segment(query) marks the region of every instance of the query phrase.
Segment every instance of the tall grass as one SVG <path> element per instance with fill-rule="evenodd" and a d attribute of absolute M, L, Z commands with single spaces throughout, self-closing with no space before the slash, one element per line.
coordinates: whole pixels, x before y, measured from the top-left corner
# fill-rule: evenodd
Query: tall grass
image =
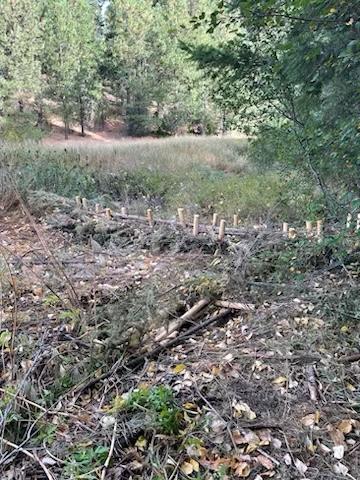
<path fill-rule="evenodd" d="M 215 209 L 219 214 L 229 217 L 238 212 L 242 218 L 269 216 L 275 218 L 280 216 L 295 217 L 308 196 L 313 195 L 305 184 L 297 190 L 302 199 L 301 203 L 290 199 L 292 177 L 285 180 L 275 171 L 262 173 L 252 168 L 247 159 L 247 143 L 245 139 L 212 137 L 177 137 L 179 138 L 134 140 L 102 145 L 51 147 L 33 144 L 11 145 L 2 145 L 0 149 L 0 162 L 2 170 L 10 173 L 16 180 L 19 189 L 25 194 L 29 190 L 43 190 L 70 197 L 80 195 L 103 202 L 118 201 L 129 204 L 139 212 L 150 205 L 163 210 L 162 215 L 174 215 L 178 206 L 186 207 L 189 211 L 210 215 Z"/>

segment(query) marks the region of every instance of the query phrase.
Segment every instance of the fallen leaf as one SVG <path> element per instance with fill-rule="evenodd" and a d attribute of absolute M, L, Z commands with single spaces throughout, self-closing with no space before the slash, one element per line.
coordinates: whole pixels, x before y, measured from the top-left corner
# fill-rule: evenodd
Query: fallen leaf
<path fill-rule="evenodd" d="M 198 471 L 199 473 L 200 466 L 199 468 L 199 464 L 195 459 L 191 458 L 189 462 L 193 467 L 193 471 L 197 473 Z"/>
<path fill-rule="evenodd" d="M 183 474 L 184 473 L 186 475 L 190 475 L 194 472 L 194 468 L 193 464 L 189 461 L 185 462 L 184 461 L 180 468 Z"/>
<path fill-rule="evenodd" d="M 182 364 L 179 364 L 174 367 L 173 367 L 171 371 L 173 372 L 171 373 L 178 374 L 182 372 L 186 369 L 186 365 Z"/>
<path fill-rule="evenodd" d="M 145 449 L 147 445 L 147 441 L 145 437 L 141 436 L 140 436 L 135 443 L 135 446 L 139 448 L 140 450 L 144 450 Z"/>
<path fill-rule="evenodd" d="M 311 414 L 307 415 L 301 419 L 301 423 L 305 426 L 307 427 L 311 427 L 311 426 L 315 425 L 316 420 L 315 418 L 315 414 Z"/>
<path fill-rule="evenodd" d="M 256 458 L 258 462 L 259 463 L 264 467 L 269 470 L 272 470 L 274 467 L 274 465 L 272 461 L 268 458 L 263 455 L 260 455 L 256 457 Z"/>
<path fill-rule="evenodd" d="M 329 435 L 331 439 L 335 445 L 344 445 L 345 443 L 345 438 L 343 432 L 335 428 L 331 425 L 329 425 L 328 428 Z"/>
<path fill-rule="evenodd" d="M 296 458 L 295 461 L 295 466 L 299 472 L 303 475 L 304 475 L 308 468 L 306 464 L 301 461 L 300 459 Z"/>
<path fill-rule="evenodd" d="M 311 439 L 307 436 L 306 435 L 305 442 L 305 446 L 308 451 L 312 453 L 314 453 L 316 449 L 316 447 L 313 443 Z"/>
<path fill-rule="evenodd" d="M 248 463 L 244 462 L 240 462 L 237 466 L 237 467 L 235 471 L 235 475 L 244 478 L 249 476 L 251 471 L 251 469 Z"/>
<path fill-rule="evenodd" d="M 284 455 L 284 461 L 286 465 L 290 466 L 292 463 L 292 459 L 290 455 L 290 453 L 289 455 L 288 453 Z"/>
<path fill-rule="evenodd" d="M 338 430 L 345 434 L 347 434 L 351 432 L 353 427 L 351 419 L 344 419 L 339 422 L 336 427 Z"/>
<path fill-rule="evenodd" d="M 233 401 L 232 405 L 235 411 L 233 415 L 237 418 L 243 417 L 249 420 L 252 420 L 256 418 L 256 415 L 246 403 Z"/>
<path fill-rule="evenodd" d="M 287 377 L 283 376 L 280 376 L 276 378 L 271 382 L 276 385 L 281 385 L 287 382 Z"/>
<path fill-rule="evenodd" d="M 340 460 L 344 457 L 345 449 L 344 445 L 337 445 L 333 447 L 333 454 L 336 459 Z"/>
<path fill-rule="evenodd" d="M 338 474 L 345 476 L 348 474 L 349 470 L 345 465 L 339 462 L 340 463 L 335 464 L 333 468 L 335 473 Z"/>

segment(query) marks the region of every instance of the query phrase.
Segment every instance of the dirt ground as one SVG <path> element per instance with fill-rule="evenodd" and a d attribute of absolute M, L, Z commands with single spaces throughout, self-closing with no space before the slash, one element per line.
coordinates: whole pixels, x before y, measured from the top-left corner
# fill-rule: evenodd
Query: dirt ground
<path fill-rule="evenodd" d="M 322 269 L 305 278 L 300 289 L 290 282 L 276 286 L 246 278 L 244 263 L 257 243 L 265 241 L 262 232 L 251 231 L 241 239 L 229 238 L 224 246 L 205 234 L 199 243 L 173 225 L 150 228 L 125 219 L 108 222 L 102 214 L 81 211 L 70 201 L 64 199 L 62 208 L 58 206 L 41 218 L 31 218 L 20 209 L 2 216 L 0 227 L 1 269 L 1 373 L 0 380 L 2 432 L 0 467 L 2 479 L 98 479 L 183 478 L 212 479 L 360 479 L 360 365 L 356 358 L 347 358 L 358 351 L 359 328 L 346 319 L 339 326 L 324 315 L 318 301 L 324 291 L 340 292 L 349 282 L 348 272 Z M 168 326 L 203 297 L 209 299 L 205 308 L 174 335 L 166 336 L 162 349 L 154 339 L 164 325 Z M 141 391 L 143 396 L 131 408 L 125 403 L 132 393 Z M 219 300 L 240 303 L 236 308 L 221 309 Z M 156 402 L 141 403 L 149 392 L 156 393 Z M 211 318 L 212 322 L 192 334 L 188 332 Z M 105 456 L 100 456 L 99 446 L 104 448 Z"/>

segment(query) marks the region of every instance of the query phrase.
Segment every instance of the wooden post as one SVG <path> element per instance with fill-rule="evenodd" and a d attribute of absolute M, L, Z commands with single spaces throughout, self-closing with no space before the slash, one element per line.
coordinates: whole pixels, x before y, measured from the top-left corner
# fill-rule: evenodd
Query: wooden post
<path fill-rule="evenodd" d="M 108 219 L 111 219 L 112 217 L 112 212 L 110 208 L 106 208 L 105 210 L 105 214 Z"/>
<path fill-rule="evenodd" d="M 178 211 L 179 221 L 181 225 L 181 226 L 185 228 L 186 226 L 185 212 L 184 208 L 178 208 Z"/>
<path fill-rule="evenodd" d="M 306 221 L 306 234 L 309 239 L 312 235 L 312 222 L 310 221 Z"/>
<path fill-rule="evenodd" d="M 75 198 L 76 204 L 79 208 L 80 207 L 82 206 L 81 198 L 80 196 L 76 196 Z"/>
<path fill-rule="evenodd" d="M 346 224 L 346 228 L 349 229 L 351 228 L 352 218 L 352 217 L 351 213 L 348 213 L 347 218 Z"/>
<path fill-rule="evenodd" d="M 218 215 L 219 214 L 215 213 L 214 212 L 212 221 L 212 225 L 214 228 L 217 224 L 218 220 Z"/>
<path fill-rule="evenodd" d="M 128 210 L 127 207 L 122 207 L 121 210 L 121 214 L 125 216 L 129 215 L 128 214 Z"/>
<path fill-rule="evenodd" d="M 323 220 L 318 220 L 317 223 L 317 228 L 316 235 L 319 240 L 321 240 L 323 236 L 323 224 L 324 224 Z"/>
<path fill-rule="evenodd" d="M 360 229 L 360 212 L 357 216 L 357 218 L 356 231 L 359 231 Z"/>
<path fill-rule="evenodd" d="M 148 209 L 147 212 L 147 216 L 148 222 L 150 227 L 153 227 L 154 223 L 153 209 L 152 211 L 152 209 Z"/>
<path fill-rule="evenodd" d="M 82 198 L 82 205 L 84 209 L 87 209 L 88 207 L 88 203 L 86 198 Z"/>
<path fill-rule="evenodd" d="M 288 223 L 284 222 L 283 224 L 283 228 L 282 230 L 284 235 L 287 236 L 288 236 L 288 233 L 289 227 Z"/>
<path fill-rule="evenodd" d="M 289 228 L 288 233 L 288 238 L 291 239 L 295 239 L 297 235 L 296 229 L 294 228 Z"/>
<path fill-rule="evenodd" d="M 101 209 L 100 204 L 97 203 L 95 206 L 95 213 L 98 214 L 99 214 Z"/>
<path fill-rule="evenodd" d="M 239 218 L 238 214 L 234 214 L 233 219 L 233 226 L 236 227 L 237 227 L 239 222 Z"/>
<path fill-rule="evenodd" d="M 199 231 L 199 220 L 200 216 L 197 214 L 194 215 L 193 228 L 193 235 L 196 236 L 198 235 Z"/>
<path fill-rule="evenodd" d="M 218 237 L 219 241 L 223 241 L 225 236 L 225 227 L 226 223 L 224 219 L 223 219 L 221 220 L 220 221 L 219 231 L 219 235 Z"/>

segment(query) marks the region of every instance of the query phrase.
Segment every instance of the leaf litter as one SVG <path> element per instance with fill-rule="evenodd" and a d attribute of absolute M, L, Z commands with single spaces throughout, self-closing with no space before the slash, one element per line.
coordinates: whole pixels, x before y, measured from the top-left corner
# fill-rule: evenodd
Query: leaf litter
<path fill-rule="evenodd" d="M 254 249 L 254 237 L 251 231 L 248 240 L 231 240 L 220 248 L 215 239 L 204 236 L 197 243 L 172 227 L 140 228 L 125 221 L 110 228 L 100 219 L 98 223 L 68 206 L 36 220 L 38 234 L 28 218 L 18 212 L 3 218 L 1 226 L 1 329 L 2 369 L 1 373 L 2 449 L 0 460 L 4 478 L 90 478 L 158 479 L 175 478 L 218 479 L 237 478 L 318 479 L 359 478 L 360 425 L 359 418 L 359 366 L 357 362 L 344 363 L 338 359 L 353 352 L 359 337 L 358 327 L 349 321 L 344 325 L 331 321 L 321 308 L 324 296 L 346 285 L 348 272 L 319 270 L 301 282 L 290 282 L 287 288 L 260 287 L 248 264 L 238 264 L 242 251 Z M 203 297 L 209 298 L 209 305 L 183 325 L 173 338 L 165 338 L 171 345 L 153 355 L 154 332 L 176 320 Z M 218 299 L 256 305 L 255 310 L 230 310 L 226 316 L 189 336 L 185 333 L 221 310 L 215 303 Z M 256 241 L 263 249 L 273 242 L 280 246 L 284 239 L 273 240 L 259 233 Z M 316 392 L 317 400 L 312 400 L 310 387 Z M 309 365 L 314 378 L 309 378 Z"/>

